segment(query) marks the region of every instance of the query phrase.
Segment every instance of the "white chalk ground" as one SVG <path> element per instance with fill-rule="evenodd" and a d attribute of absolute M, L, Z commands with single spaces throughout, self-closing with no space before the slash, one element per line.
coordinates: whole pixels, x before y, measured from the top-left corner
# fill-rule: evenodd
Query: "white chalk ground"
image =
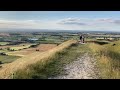
<path fill-rule="evenodd" d="M 78 59 L 73 62 L 65 66 L 64 69 L 66 70 L 66 74 L 61 76 L 58 76 L 51 79 L 99 79 L 100 78 L 99 75 L 99 71 L 96 65 L 96 60 L 88 55 L 88 53 L 85 53 L 82 57 L 76 58 Z"/>

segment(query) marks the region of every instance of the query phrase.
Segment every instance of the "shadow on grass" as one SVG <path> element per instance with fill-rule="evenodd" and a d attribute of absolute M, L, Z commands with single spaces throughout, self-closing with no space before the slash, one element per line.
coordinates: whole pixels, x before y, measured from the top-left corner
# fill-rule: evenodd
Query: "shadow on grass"
<path fill-rule="evenodd" d="M 94 41 L 94 43 L 102 45 L 109 44 L 109 42 L 99 41 Z"/>

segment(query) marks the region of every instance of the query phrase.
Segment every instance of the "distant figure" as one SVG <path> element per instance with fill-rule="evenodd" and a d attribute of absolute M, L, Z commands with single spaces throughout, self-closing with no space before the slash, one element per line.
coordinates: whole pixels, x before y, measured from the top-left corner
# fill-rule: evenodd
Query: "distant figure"
<path fill-rule="evenodd" d="M 83 43 L 85 42 L 84 37 L 82 34 L 80 37 L 80 42 Z"/>
<path fill-rule="evenodd" d="M 85 43 L 85 38 L 86 37 L 82 36 L 82 43 Z"/>

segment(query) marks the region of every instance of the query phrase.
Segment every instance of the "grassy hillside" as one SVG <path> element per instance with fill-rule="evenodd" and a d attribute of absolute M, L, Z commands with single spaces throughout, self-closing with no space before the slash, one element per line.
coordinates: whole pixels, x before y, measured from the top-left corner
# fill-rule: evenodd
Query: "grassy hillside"
<path fill-rule="evenodd" d="M 66 74 L 65 71 L 64 66 L 74 61 L 75 59 L 76 61 L 76 58 L 81 56 L 85 53 L 87 52 L 88 54 L 90 50 L 88 47 L 88 44 L 84 45 L 81 45 L 76 43 L 65 49 L 61 52 L 55 54 L 55 56 L 51 58 L 49 58 L 48 63 L 47 61 L 45 65 L 44 65 L 40 62 L 39 62 L 36 64 L 28 66 L 29 69 L 26 73 L 25 70 L 19 70 L 15 73 L 14 78 L 17 79 L 47 79 L 53 77 L 54 77 L 61 74 L 62 75 Z"/>
<path fill-rule="evenodd" d="M 89 46 L 93 52 L 94 56 L 97 58 L 99 69 L 100 67 L 101 73 L 101 77 L 105 79 L 120 79 L 120 41 L 114 41 L 116 42 L 112 42 L 108 44 L 103 45 L 95 44 L 94 43 L 89 45 Z"/>
<path fill-rule="evenodd" d="M 70 40 L 66 42 L 65 42 L 50 50 L 42 53 L 38 52 L 33 53 L 25 56 L 15 61 L 14 62 L 4 66 L 3 69 L 0 70 L 0 78 L 5 78 L 24 79 L 47 79 L 47 78 L 56 76 L 61 74 L 65 74 L 65 71 L 63 67 L 67 64 L 73 62 L 78 56 L 82 56 L 84 53 L 88 53 L 95 58 L 96 58 L 97 62 L 97 66 L 99 67 L 100 73 L 100 77 L 104 79 L 120 79 L 120 41 L 110 42 L 102 41 L 98 41 L 93 43 L 91 42 L 84 44 L 78 44 L 76 40 Z"/>
<path fill-rule="evenodd" d="M 52 49 L 48 51 L 42 53 L 38 52 L 33 53 L 25 56 L 17 60 L 12 63 L 6 65 L 1 68 L 0 73 L 0 78 L 12 78 L 12 76 L 16 70 L 22 69 L 26 69 L 25 70 L 27 73 L 30 69 L 28 68 L 32 65 L 30 64 L 35 64 L 39 62 L 39 63 L 43 64 L 40 66 L 44 66 L 51 58 L 55 57 L 56 53 L 62 52 L 64 49 L 69 47 L 73 44 L 77 42 L 74 40 L 70 40 L 68 41 L 67 41 Z"/>

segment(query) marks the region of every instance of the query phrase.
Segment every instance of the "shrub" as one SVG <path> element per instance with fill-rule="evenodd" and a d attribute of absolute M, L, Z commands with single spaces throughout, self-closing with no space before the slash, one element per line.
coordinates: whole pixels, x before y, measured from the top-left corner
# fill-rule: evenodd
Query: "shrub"
<path fill-rule="evenodd" d="M 0 64 L 2 64 L 2 61 L 0 61 Z"/>
<path fill-rule="evenodd" d="M 1 54 L 0 52 L 1 55 L 5 55 L 7 54 L 3 52 Z"/>
<path fill-rule="evenodd" d="M 37 47 L 39 45 L 37 44 L 36 45 L 32 45 L 29 47 Z"/>
<path fill-rule="evenodd" d="M 7 46 L 7 50 L 10 50 L 9 46 L 8 48 Z"/>

